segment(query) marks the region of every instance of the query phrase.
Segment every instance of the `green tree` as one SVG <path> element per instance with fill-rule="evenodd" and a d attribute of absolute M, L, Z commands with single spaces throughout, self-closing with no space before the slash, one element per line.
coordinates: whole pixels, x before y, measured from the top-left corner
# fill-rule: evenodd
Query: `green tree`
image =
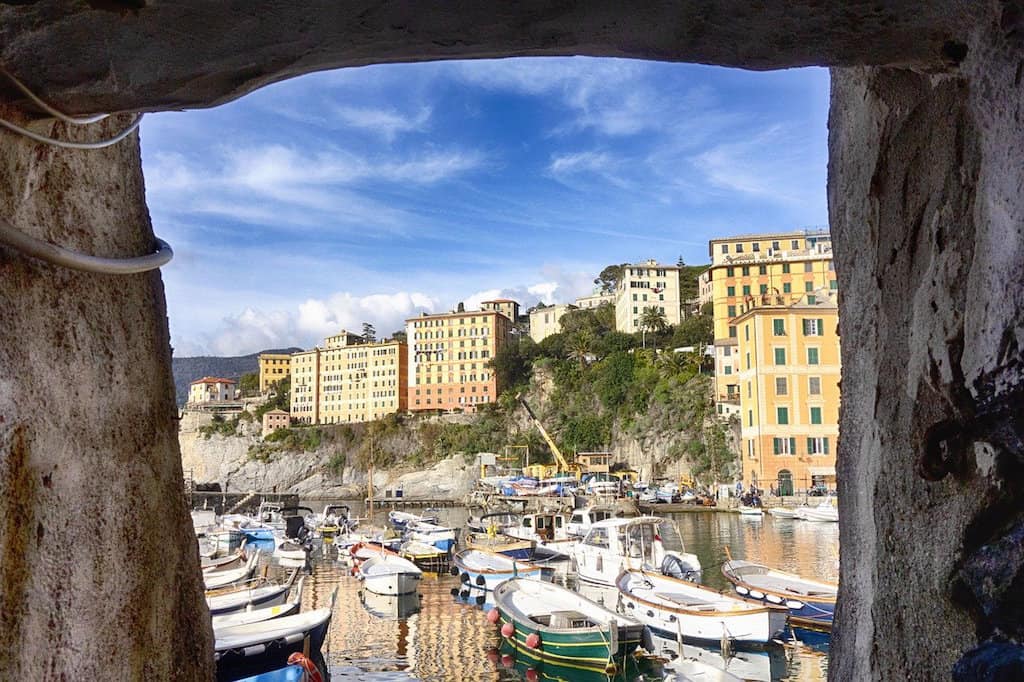
<path fill-rule="evenodd" d="M 499 349 L 487 364 L 494 372 L 499 385 L 502 391 L 528 382 L 531 366 L 521 354 L 519 344 L 511 343 Z"/>
<path fill-rule="evenodd" d="M 665 313 L 661 311 L 658 307 L 649 306 L 642 309 L 639 321 L 639 326 L 646 337 L 646 333 L 657 333 L 665 330 L 668 326 Z"/>
<path fill-rule="evenodd" d="M 694 315 L 684 319 L 674 328 L 670 343 L 674 347 L 706 345 L 713 342 L 713 318 L 707 315 Z"/>
<path fill-rule="evenodd" d="M 593 311 L 591 310 L 573 309 L 568 311 L 559 319 L 560 331 L 568 337 L 585 330 L 595 335 L 599 332 L 599 323 Z"/>
<path fill-rule="evenodd" d="M 371 343 L 376 341 L 376 331 L 373 325 L 368 322 L 364 322 L 362 325 L 362 337 L 367 343 Z"/>
<path fill-rule="evenodd" d="M 395 341 L 402 343 L 407 343 L 407 334 L 405 330 L 399 330 L 392 333 L 391 338 Z"/>
<path fill-rule="evenodd" d="M 599 286 L 602 293 L 614 293 L 618 283 L 621 279 L 624 268 L 628 267 L 629 263 L 624 263 L 617 265 L 610 265 L 605 267 L 594 281 L 594 284 Z"/>
<path fill-rule="evenodd" d="M 559 333 L 544 338 L 537 346 L 540 355 L 544 357 L 559 359 L 563 359 L 567 357 L 566 343 L 567 339 L 565 334 Z"/>
<path fill-rule="evenodd" d="M 586 328 L 582 328 L 568 336 L 565 347 L 568 352 L 569 358 L 577 361 L 582 369 L 586 364 L 587 360 L 587 356 L 591 354 L 595 343 L 595 337 L 592 331 Z"/>
<path fill-rule="evenodd" d="M 252 372 L 241 375 L 239 382 L 239 389 L 243 397 L 251 397 L 259 394 L 259 376 L 258 372 Z"/>
<path fill-rule="evenodd" d="M 623 332 L 611 331 L 600 336 L 596 341 L 594 345 L 594 352 L 599 358 L 603 358 L 614 352 L 621 351 L 627 351 L 637 347 L 637 341 L 634 335 Z"/>
<path fill-rule="evenodd" d="M 286 411 L 290 411 L 290 397 L 291 377 L 289 376 L 271 384 L 271 395 L 267 402 L 260 406 L 255 411 L 256 418 L 262 420 L 263 414 L 269 411 L 277 409 Z"/>

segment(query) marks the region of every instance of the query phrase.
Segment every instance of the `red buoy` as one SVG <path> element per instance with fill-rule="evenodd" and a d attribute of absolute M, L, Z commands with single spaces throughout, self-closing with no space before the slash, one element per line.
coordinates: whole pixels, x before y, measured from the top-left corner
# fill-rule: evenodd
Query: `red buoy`
<path fill-rule="evenodd" d="M 532 668 L 528 668 L 525 674 L 525 679 L 529 682 L 536 682 L 539 678 L 537 672 Z"/>
<path fill-rule="evenodd" d="M 539 647 L 541 642 L 540 634 L 536 633 L 532 633 L 526 637 L 525 643 L 528 648 L 535 649 Z"/>
<path fill-rule="evenodd" d="M 489 662 L 496 664 L 499 660 L 499 653 L 497 649 L 492 647 L 486 651 L 486 656 Z"/>
<path fill-rule="evenodd" d="M 514 636 L 515 632 L 515 628 L 511 622 L 507 622 L 502 625 L 500 632 L 502 636 L 506 638 L 510 638 Z"/>
<path fill-rule="evenodd" d="M 492 624 L 496 624 L 500 617 L 500 613 L 496 608 L 492 608 L 486 615 L 487 620 Z"/>
<path fill-rule="evenodd" d="M 504 668 L 509 669 L 513 667 L 515 663 L 515 659 L 509 654 L 502 655 L 500 660 L 501 664 Z"/>

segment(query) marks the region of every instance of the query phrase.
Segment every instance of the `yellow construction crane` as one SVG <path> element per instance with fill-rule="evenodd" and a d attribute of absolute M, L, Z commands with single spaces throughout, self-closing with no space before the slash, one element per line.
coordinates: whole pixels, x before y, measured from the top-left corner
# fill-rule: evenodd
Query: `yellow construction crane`
<path fill-rule="evenodd" d="M 557 464 L 557 468 L 541 465 L 529 466 L 530 471 L 523 471 L 528 475 L 533 475 L 535 471 L 540 473 L 539 478 L 547 478 L 553 473 L 563 472 L 571 474 L 578 478 L 581 474 L 581 468 L 576 464 L 572 464 L 568 462 L 532 410 L 520 394 L 517 398 L 518 402 L 522 405 L 540 432 L 555 458 Z"/>

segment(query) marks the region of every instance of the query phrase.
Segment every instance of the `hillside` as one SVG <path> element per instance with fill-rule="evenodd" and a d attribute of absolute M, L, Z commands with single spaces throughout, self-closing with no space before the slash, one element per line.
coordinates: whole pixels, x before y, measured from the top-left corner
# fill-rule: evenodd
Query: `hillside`
<path fill-rule="evenodd" d="M 303 350 L 295 347 L 284 349 L 270 349 L 247 355 L 230 357 L 204 356 L 172 358 L 172 368 L 176 393 L 176 401 L 179 406 L 184 404 L 187 399 L 190 382 L 205 376 L 213 376 L 229 378 L 237 381 L 242 374 L 254 372 L 258 372 L 258 365 L 257 356 L 263 353 L 293 353 Z"/>

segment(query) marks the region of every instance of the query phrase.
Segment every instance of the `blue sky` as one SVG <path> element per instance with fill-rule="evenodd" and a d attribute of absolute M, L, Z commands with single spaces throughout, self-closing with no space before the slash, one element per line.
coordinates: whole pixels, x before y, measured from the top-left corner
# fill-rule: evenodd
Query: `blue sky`
<path fill-rule="evenodd" d="M 156 233 L 174 246 L 177 258 L 163 269 L 175 355 L 231 355 L 290 345 L 310 347 L 341 328 L 356 330 L 369 320 L 382 336 L 403 327 L 403 320 L 424 310 L 436 312 L 502 295 L 524 304 L 566 302 L 591 291 L 593 278 L 608 263 L 645 261 L 707 263 L 707 240 L 715 236 L 827 225 L 826 195 L 828 72 L 822 68 L 760 73 L 700 66 L 592 58 L 536 58 L 375 66 L 313 74 L 268 87 L 216 109 L 147 115 L 141 132 L 148 201 Z"/>

